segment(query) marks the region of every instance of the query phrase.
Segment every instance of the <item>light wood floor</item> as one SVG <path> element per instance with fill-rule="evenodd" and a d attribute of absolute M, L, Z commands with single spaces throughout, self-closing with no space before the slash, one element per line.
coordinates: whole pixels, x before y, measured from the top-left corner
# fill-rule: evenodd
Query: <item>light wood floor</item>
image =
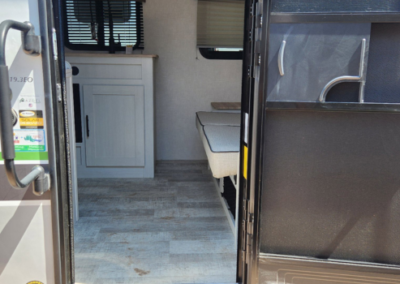
<path fill-rule="evenodd" d="M 79 202 L 80 220 L 75 225 L 75 247 L 76 283 L 95 284 L 133 283 L 137 284 L 146 283 L 152 284 L 187 283 L 234 283 L 236 271 L 236 249 L 233 236 L 206 164 L 202 162 L 161 162 L 156 165 L 156 179 L 79 179 Z"/>

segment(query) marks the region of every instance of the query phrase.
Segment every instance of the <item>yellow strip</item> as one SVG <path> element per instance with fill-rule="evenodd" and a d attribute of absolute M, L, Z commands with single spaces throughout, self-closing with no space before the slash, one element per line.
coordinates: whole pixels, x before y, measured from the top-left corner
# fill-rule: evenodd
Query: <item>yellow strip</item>
<path fill-rule="evenodd" d="M 246 146 L 244 146 L 243 151 L 243 175 L 246 180 L 247 180 L 248 163 L 248 147 Z"/>

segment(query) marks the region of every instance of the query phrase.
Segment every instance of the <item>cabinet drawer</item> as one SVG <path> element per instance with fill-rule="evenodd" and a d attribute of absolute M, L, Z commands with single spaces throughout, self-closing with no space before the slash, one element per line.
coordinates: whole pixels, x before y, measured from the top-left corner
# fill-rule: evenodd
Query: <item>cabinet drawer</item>
<path fill-rule="evenodd" d="M 74 67 L 78 68 L 79 73 L 74 76 L 74 78 L 97 79 L 111 79 L 134 80 L 138 80 L 142 79 L 142 65 L 140 64 L 94 64 L 96 63 L 91 64 L 85 63 L 87 64 L 73 64 Z"/>

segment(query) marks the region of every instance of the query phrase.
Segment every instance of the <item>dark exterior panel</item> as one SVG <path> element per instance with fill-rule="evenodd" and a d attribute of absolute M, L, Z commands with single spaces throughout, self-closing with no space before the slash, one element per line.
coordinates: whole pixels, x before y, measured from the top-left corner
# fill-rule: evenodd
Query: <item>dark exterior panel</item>
<path fill-rule="evenodd" d="M 262 190 L 260 226 L 260 249 L 264 253 L 331 259 L 372 262 L 390 264 L 400 264 L 400 115 L 395 113 L 308 111 L 270 111 L 266 113 L 264 133 Z"/>

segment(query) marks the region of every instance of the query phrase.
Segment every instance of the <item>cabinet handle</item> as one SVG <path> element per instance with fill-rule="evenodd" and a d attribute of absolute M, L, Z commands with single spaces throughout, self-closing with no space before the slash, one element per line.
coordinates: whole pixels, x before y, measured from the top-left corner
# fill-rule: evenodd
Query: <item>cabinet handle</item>
<path fill-rule="evenodd" d="M 279 72 L 281 76 L 284 76 L 284 56 L 286 44 L 286 42 L 287 41 L 283 40 L 280 47 L 278 57 L 278 66 Z"/>
<path fill-rule="evenodd" d="M 89 137 L 89 132 L 90 134 L 89 127 L 89 118 L 87 114 L 86 117 L 86 125 L 87 137 Z"/>

